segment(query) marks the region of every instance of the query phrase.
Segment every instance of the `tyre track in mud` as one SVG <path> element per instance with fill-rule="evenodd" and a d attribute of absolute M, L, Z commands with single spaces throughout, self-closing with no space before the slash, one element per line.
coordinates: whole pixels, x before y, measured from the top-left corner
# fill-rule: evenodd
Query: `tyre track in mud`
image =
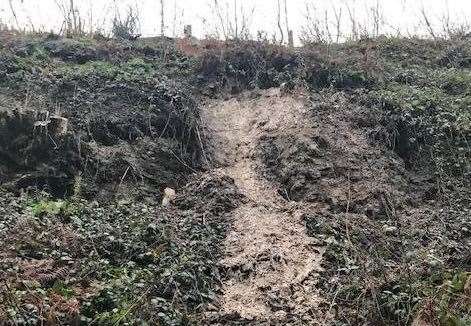
<path fill-rule="evenodd" d="M 264 178 L 261 174 L 263 167 L 257 148 L 260 138 L 269 133 L 280 133 L 308 128 L 303 122 L 305 111 L 305 99 L 301 96 L 288 95 L 282 96 L 277 88 L 258 94 L 243 94 L 238 98 L 209 102 L 203 109 L 202 116 L 208 136 L 212 154 L 212 166 L 220 172 L 233 178 L 237 186 L 247 199 L 233 214 L 233 226 L 225 241 L 224 248 L 224 257 L 220 262 L 223 278 L 222 292 L 207 315 L 208 324 L 218 325 L 239 324 L 276 324 L 293 325 L 320 324 L 319 305 L 322 301 L 316 288 L 317 274 L 320 270 L 323 248 L 316 246 L 316 239 L 309 237 L 301 217 L 306 208 L 298 203 L 288 201 L 279 194 L 276 186 Z"/>

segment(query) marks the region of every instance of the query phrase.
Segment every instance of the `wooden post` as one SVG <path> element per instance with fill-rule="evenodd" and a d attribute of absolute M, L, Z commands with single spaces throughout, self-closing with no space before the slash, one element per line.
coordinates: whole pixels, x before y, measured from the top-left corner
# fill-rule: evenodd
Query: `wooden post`
<path fill-rule="evenodd" d="M 292 47 L 290 48 L 294 47 L 294 40 L 293 31 L 291 30 L 289 30 L 288 35 L 288 43 L 289 47 Z"/>
<path fill-rule="evenodd" d="M 184 34 L 185 38 L 192 38 L 192 25 L 185 25 L 184 28 Z"/>

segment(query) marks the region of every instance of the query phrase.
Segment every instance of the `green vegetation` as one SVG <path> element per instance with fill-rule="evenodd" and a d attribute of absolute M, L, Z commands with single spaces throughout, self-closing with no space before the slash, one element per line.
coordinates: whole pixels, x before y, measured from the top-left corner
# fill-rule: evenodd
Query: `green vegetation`
<path fill-rule="evenodd" d="M 431 172 L 440 174 L 443 178 L 448 175 L 468 177 L 470 172 L 471 150 L 469 146 L 471 127 L 469 106 L 471 102 L 470 90 L 471 74 L 466 59 L 471 50 L 466 40 L 433 41 L 414 39 L 369 39 L 338 45 L 311 45 L 292 52 L 269 44 L 249 43 L 241 47 L 234 43 L 220 56 L 209 52 L 203 56 L 202 63 L 198 68 L 203 80 L 218 88 L 236 92 L 245 89 L 274 87 L 284 83 L 291 87 L 305 85 L 315 92 L 320 89 L 334 89 L 358 95 L 358 103 L 382 112 L 384 116 L 383 122 L 391 137 L 390 143 L 408 163 L 413 164 L 420 158 L 433 163 Z"/>
<path fill-rule="evenodd" d="M 223 238 L 227 227 L 224 214 L 215 214 L 219 210 L 228 212 L 235 207 L 238 196 L 233 185 L 224 180 L 206 178 L 189 185 L 175 211 L 166 210 L 153 203 L 122 201 L 108 205 L 86 200 L 58 201 L 40 195 L 32 204 L 29 196 L 18 199 L 2 196 L 2 204 L 6 205 L 8 217 L 15 211 L 22 216 L 21 221 L 5 220 L 9 225 L 0 230 L 2 247 L 8 243 L 9 253 L 4 252 L 13 260 L 1 260 L 5 268 L 0 275 L 2 280 L 0 318 L 18 323 L 36 324 L 41 321 L 69 324 L 77 320 L 84 324 L 91 322 L 102 325 L 129 323 L 159 322 L 165 325 L 178 325 L 196 322 L 197 314 L 203 303 L 213 298 L 213 288 L 218 276 L 214 269 L 219 252 L 218 245 Z M 191 203 L 192 208 L 179 210 L 178 207 L 188 207 Z M 199 207 L 193 203 L 202 203 L 204 198 L 204 206 Z M 204 225 L 200 222 L 203 215 L 205 220 Z"/>

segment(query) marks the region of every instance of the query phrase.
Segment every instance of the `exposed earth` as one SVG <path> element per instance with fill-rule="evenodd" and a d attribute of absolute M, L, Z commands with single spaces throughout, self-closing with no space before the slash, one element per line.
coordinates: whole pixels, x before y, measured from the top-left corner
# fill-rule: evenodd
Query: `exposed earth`
<path fill-rule="evenodd" d="M 233 212 L 233 225 L 224 243 L 224 256 L 220 263 L 224 272 L 224 279 L 221 296 L 215 303 L 214 311 L 211 315 L 211 323 L 224 324 L 236 321 L 241 322 L 280 324 L 318 323 L 320 315 L 318 307 L 320 299 L 316 293 L 317 274 L 320 269 L 323 247 L 316 245 L 316 239 L 309 237 L 301 215 L 306 212 L 301 206 L 287 200 L 280 195 L 276 186 L 262 176 L 263 165 L 258 148 L 261 138 L 272 132 L 282 135 L 289 129 L 301 131 L 308 126 L 302 124 L 306 101 L 302 96 L 282 96 L 277 88 L 265 92 L 244 94 L 230 100 L 213 102 L 205 106 L 202 117 L 208 131 L 213 155 L 211 164 L 217 166 L 219 171 L 231 177 L 247 200 Z"/>
<path fill-rule="evenodd" d="M 0 325 L 403 325 L 462 326 L 471 324 L 471 110 L 471 45 L 467 36 L 444 40 L 431 40 L 391 38 L 365 39 L 339 44 L 308 44 L 295 50 L 267 42 L 245 41 L 220 42 L 150 38 L 128 40 L 100 37 L 0 32 Z"/>

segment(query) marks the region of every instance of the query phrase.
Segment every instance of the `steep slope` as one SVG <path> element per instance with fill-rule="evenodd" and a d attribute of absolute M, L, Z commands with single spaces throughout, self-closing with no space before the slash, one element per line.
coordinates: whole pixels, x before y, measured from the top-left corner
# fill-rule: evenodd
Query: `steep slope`
<path fill-rule="evenodd" d="M 312 94 L 302 123 L 309 126 L 289 133 L 272 132 L 262 139 L 259 146 L 266 169 L 264 175 L 279 187 L 281 193 L 287 198 L 307 207 L 314 205 L 316 209 L 305 209 L 307 213 L 304 217 L 310 234 L 322 239 L 325 246 L 318 288 L 329 303 L 327 310 L 335 315 L 334 320 L 342 325 L 347 320 L 349 324 L 400 325 L 409 324 L 417 315 L 429 325 L 446 324 L 454 320 L 461 320 L 466 324 L 469 319 L 470 287 L 471 278 L 469 273 L 471 246 L 469 189 L 456 182 L 445 191 L 429 172 L 411 170 L 405 159 L 389 146 L 387 130 L 381 126 L 382 112 L 358 104 L 355 97 L 347 93 L 327 90 Z"/>
<path fill-rule="evenodd" d="M 324 91 L 306 96 L 280 93 L 279 88 L 267 91 L 245 93 L 232 99 L 211 102 L 203 108 L 202 118 L 206 125 L 214 167 L 222 174 L 231 177 L 247 201 L 232 212 L 233 224 L 224 243 L 224 257 L 219 263 L 223 281 L 218 297 L 207 313 L 208 323 L 219 325 L 234 324 L 257 325 L 261 324 L 314 325 L 348 321 L 353 324 L 373 322 L 379 325 L 408 324 L 414 321 L 427 321 L 433 325 L 466 314 L 468 267 L 470 242 L 469 233 L 469 201 L 464 193 L 446 201 L 431 176 L 423 172 L 410 170 L 401 155 L 389 147 L 388 132 L 381 124 L 381 114 L 359 104 L 348 93 Z M 431 293 L 445 302 L 443 306 L 435 306 Z"/>
<path fill-rule="evenodd" d="M 257 41 L 212 42 L 181 52 L 172 40 L 157 38 L 129 41 L 0 32 L 0 324 L 93 324 L 232 325 L 286 324 L 291 325 L 467 325 L 471 323 L 471 110 L 471 48 L 468 36 L 446 40 L 382 38 L 337 44 L 314 44 L 294 49 Z M 177 197 L 168 207 L 160 205 L 165 187 L 175 188 Z"/>
<path fill-rule="evenodd" d="M 277 192 L 277 187 L 261 175 L 263 165 L 257 146 L 261 138 L 269 132 L 278 132 L 283 133 L 285 129 L 307 128 L 302 119 L 306 100 L 300 96 L 281 97 L 278 89 L 258 94 L 250 94 L 253 98 L 243 96 L 225 101 L 218 101 L 211 103 L 204 108 L 202 118 L 206 123 L 213 155 L 213 164 L 221 172 L 233 178 L 238 188 L 248 199 L 233 212 L 233 226 L 225 241 L 225 256 L 220 262 L 224 274 L 221 294 L 212 312 L 207 314 L 211 323 L 222 324 L 241 322 L 286 324 L 313 323 L 318 319 L 316 312 L 322 299 L 317 295 L 316 285 L 323 248 L 316 245 L 316 240 L 308 236 L 301 217 L 305 211 L 302 206 L 287 200 Z"/>

